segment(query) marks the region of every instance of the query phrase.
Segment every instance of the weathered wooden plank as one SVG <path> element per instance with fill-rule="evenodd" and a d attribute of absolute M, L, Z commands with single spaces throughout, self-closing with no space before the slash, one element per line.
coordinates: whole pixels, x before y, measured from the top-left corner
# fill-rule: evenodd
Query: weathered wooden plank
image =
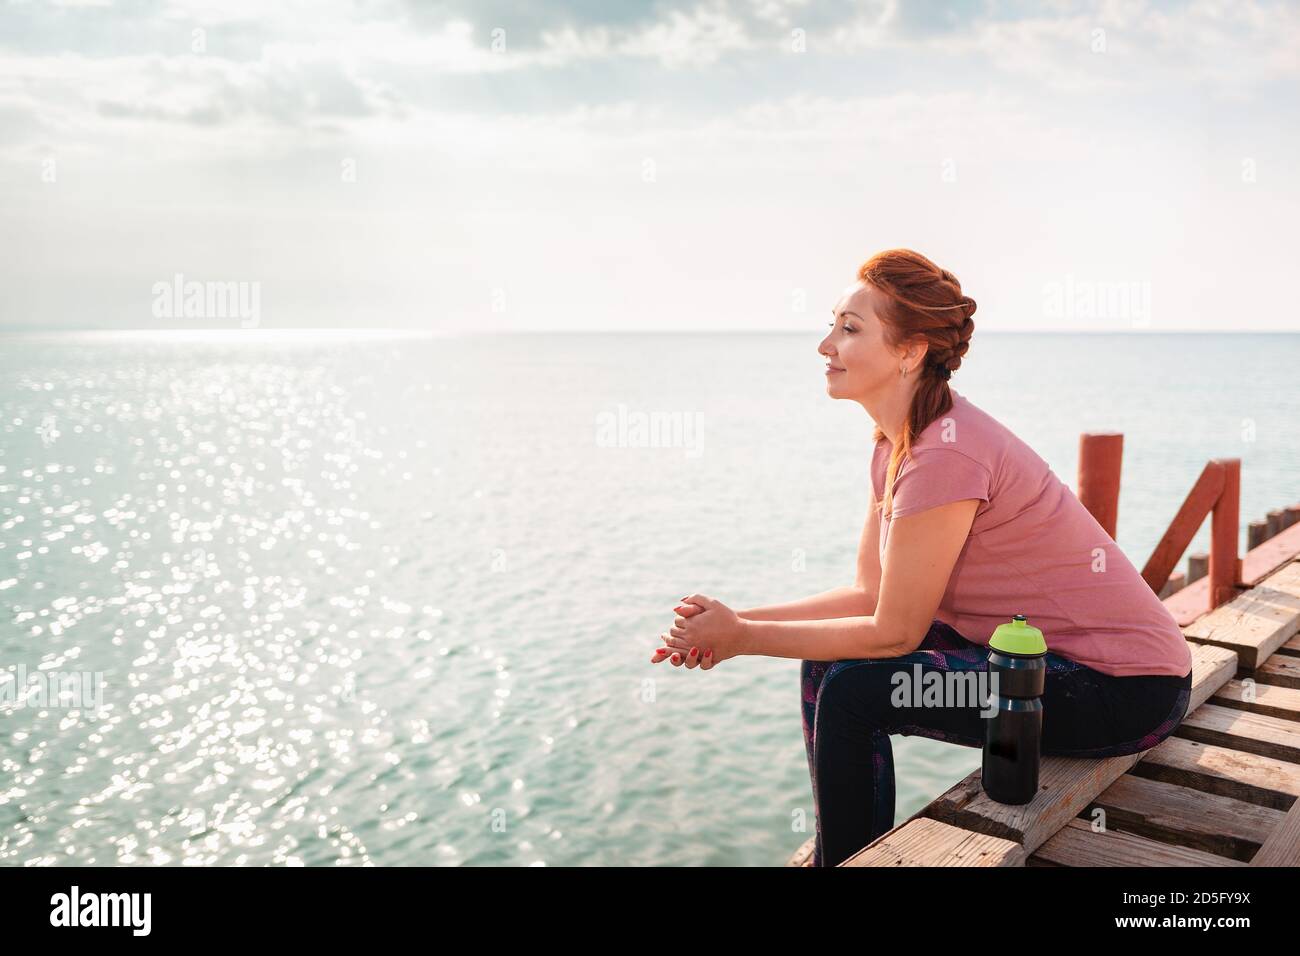
<path fill-rule="evenodd" d="M 1127 773 L 1120 777 L 1086 808 L 1080 819 L 1091 824 L 1097 808 L 1105 812 L 1101 820 L 1107 829 L 1123 830 L 1167 844 L 1179 845 L 1248 863 L 1268 837 L 1282 822 L 1284 815 L 1279 810 Z"/>
<path fill-rule="evenodd" d="M 1144 754 L 1132 771 L 1136 775 L 1164 781 L 1285 811 L 1300 794 L 1300 765 L 1260 755 L 1196 742 L 1175 735 L 1168 738 Z"/>
<path fill-rule="evenodd" d="M 958 867 L 1007 867 L 1024 865 L 1024 852 L 1018 844 L 986 835 L 963 830 L 932 819 L 918 818 L 885 834 L 840 864 L 846 867 L 867 866 L 872 867 L 929 866 Z"/>
<path fill-rule="evenodd" d="M 1300 799 L 1296 799 L 1282 822 L 1267 839 L 1250 863 L 1251 866 L 1282 866 L 1293 867 L 1300 866 Z"/>
<path fill-rule="evenodd" d="M 1191 714 L 1208 700 L 1215 692 L 1232 678 L 1239 666 L 1239 661 L 1236 653 L 1230 650 L 1209 645 L 1192 645 L 1190 649 L 1193 667 L 1192 684 L 1187 713 Z"/>
<path fill-rule="evenodd" d="M 786 866 L 803 867 L 811 867 L 815 850 L 815 843 L 816 839 L 815 836 L 806 841 L 790 858 L 787 862 Z"/>
<path fill-rule="evenodd" d="M 1285 687 L 1263 683 L 1251 678 L 1249 683 L 1233 679 L 1226 684 L 1210 699 L 1214 704 L 1291 720 L 1300 720 L 1300 689 Z"/>
<path fill-rule="evenodd" d="M 1181 846 L 1171 846 L 1140 836 L 1115 830 L 1095 831 L 1085 821 L 1074 819 L 1040 847 L 1034 857 L 1062 865 L 1079 867 L 1093 866 L 1147 867 L 1160 866 L 1245 867 L 1247 863 Z"/>
<path fill-rule="evenodd" d="M 1268 541 L 1248 551 L 1242 560 L 1243 590 L 1253 587 L 1287 563 L 1300 558 L 1300 528 L 1293 526 Z M 1209 577 L 1205 576 L 1195 579 L 1177 592 L 1164 599 L 1163 602 L 1181 628 L 1190 624 L 1209 610 Z"/>
<path fill-rule="evenodd" d="M 1300 723 L 1282 718 L 1228 708 L 1207 703 L 1185 717 L 1175 732 L 1180 737 L 1231 749 L 1259 754 L 1294 763 L 1300 762 Z"/>
<path fill-rule="evenodd" d="M 1243 583 L 1252 588 L 1284 564 L 1300 556 L 1300 529 L 1293 525 L 1275 535 L 1256 548 L 1249 550 L 1243 558 Z"/>
<path fill-rule="evenodd" d="M 1253 671 L 1300 630 L 1300 561 L 1287 564 L 1254 587 L 1183 628 L 1187 640 L 1212 644 L 1234 650 L 1238 653 L 1240 666 L 1247 671 Z"/>
<path fill-rule="evenodd" d="M 1197 580 L 1165 598 L 1161 601 L 1180 627 L 1187 626 L 1206 613 L 1209 607 L 1209 580 L 1208 575 Z"/>
<path fill-rule="evenodd" d="M 1288 655 L 1275 654 L 1256 669 L 1254 676 L 1257 682 L 1294 689 L 1300 689 L 1300 658 L 1292 657 Z"/>
<path fill-rule="evenodd" d="M 958 827 L 1021 843 L 1030 854 L 1045 840 L 1068 823 L 1094 798 L 1141 758 L 1139 753 L 1104 759 L 1084 759 L 1044 756 L 1040 764 L 1039 792 L 1029 803 L 1022 805 L 1005 805 L 992 800 L 982 790 L 979 769 L 947 791 L 926 807 L 925 814 Z M 1193 683 L 1188 712 L 1192 713 L 1236 672 L 1237 658 L 1235 652 L 1212 645 L 1192 646 Z"/>

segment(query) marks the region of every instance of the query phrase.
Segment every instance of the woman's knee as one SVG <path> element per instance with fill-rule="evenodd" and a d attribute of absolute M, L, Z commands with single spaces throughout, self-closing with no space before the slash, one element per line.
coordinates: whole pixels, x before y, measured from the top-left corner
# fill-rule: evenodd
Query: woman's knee
<path fill-rule="evenodd" d="M 829 663 L 825 661 L 803 660 L 801 664 L 801 700 L 807 704 L 815 704 Z"/>
<path fill-rule="evenodd" d="M 855 722 L 869 728 L 883 727 L 888 723 L 894 670 L 880 662 L 871 662 L 848 667 L 834 668 L 822 677 L 817 698 L 818 721 L 825 722 L 831 720 Z"/>

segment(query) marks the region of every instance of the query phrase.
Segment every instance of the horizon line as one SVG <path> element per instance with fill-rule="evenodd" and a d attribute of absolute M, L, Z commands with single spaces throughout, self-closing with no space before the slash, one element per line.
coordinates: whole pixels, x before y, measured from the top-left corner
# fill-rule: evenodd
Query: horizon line
<path fill-rule="evenodd" d="M 255 328 L 207 327 L 149 327 L 117 328 L 72 326 L 55 328 L 0 325 L 0 335 L 41 335 L 50 336 L 73 335 L 98 337 L 135 336 L 213 337 L 306 336 L 336 337 L 437 338 L 468 336 L 525 335 L 805 335 L 822 333 L 820 329 L 796 328 L 760 329 L 712 328 L 660 329 L 646 328 L 612 329 L 568 328 L 486 330 L 474 328 L 436 329 L 401 327 L 289 326 L 263 326 Z M 1117 329 L 1030 329 L 979 329 L 981 335 L 1233 335 L 1245 334 L 1300 335 L 1300 329 L 1235 328 Z"/>

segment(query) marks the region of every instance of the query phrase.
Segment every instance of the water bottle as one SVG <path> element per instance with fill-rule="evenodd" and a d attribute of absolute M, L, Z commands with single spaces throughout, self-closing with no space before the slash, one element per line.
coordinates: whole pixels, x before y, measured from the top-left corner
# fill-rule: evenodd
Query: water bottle
<path fill-rule="evenodd" d="M 1043 711 L 1041 697 L 1044 691 L 1047 646 L 1041 631 L 1028 624 L 1024 615 L 1016 613 L 1011 622 L 1000 625 L 990 639 L 988 667 L 991 689 L 990 706 L 996 706 L 996 713 L 986 719 L 986 731 L 982 765 L 982 786 L 990 798 L 1002 804 L 1025 804 L 1032 800 L 1038 788 Z"/>

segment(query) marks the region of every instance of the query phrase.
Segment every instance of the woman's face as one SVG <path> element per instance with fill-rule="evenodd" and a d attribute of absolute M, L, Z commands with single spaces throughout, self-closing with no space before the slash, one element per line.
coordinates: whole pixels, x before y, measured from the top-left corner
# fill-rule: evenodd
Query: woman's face
<path fill-rule="evenodd" d="M 827 359 L 827 392 L 832 398 L 861 400 L 867 397 L 883 394 L 903 383 L 899 370 L 902 363 L 907 362 L 909 371 L 915 368 L 915 347 L 910 360 L 904 352 L 893 349 L 884 341 L 882 324 L 877 316 L 876 304 L 881 301 L 882 293 L 858 280 L 846 289 L 833 308 L 829 332 L 819 345 L 818 352 Z"/>

